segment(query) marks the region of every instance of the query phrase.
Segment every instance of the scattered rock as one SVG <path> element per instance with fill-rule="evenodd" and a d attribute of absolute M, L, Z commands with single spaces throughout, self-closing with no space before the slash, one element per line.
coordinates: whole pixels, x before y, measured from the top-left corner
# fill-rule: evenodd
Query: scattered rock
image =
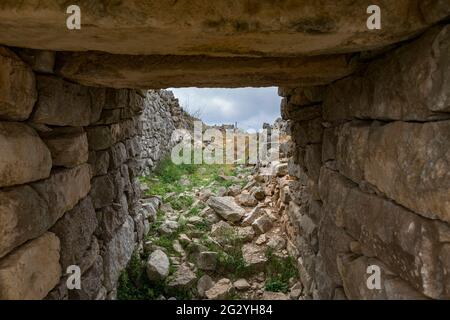
<path fill-rule="evenodd" d="M 191 287 L 195 281 L 196 280 L 196 276 L 189 266 L 185 264 L 182 264 L 177 270 L 174 274 L 172 279 L 168 282 L 168 287 L 181 289 L 185 289 Z"/>
<path fill-rule="evenodd" d="M 261 234 L 257 239 L 255 242 L 257 245 L 261 245 L 265 243 L 266 243 L 267 239 L 265 234 Z"/>
<path fill-rule="evenodd" d="M 263 270 L 265 265 L 267 262 L 267 258 L 265 254 L 265 248 L 249 243 L 250 244 L 245 244 L 242 248 L 242 252 L 244 261 L 247 266 L 254 270 Z"/>
<path fill-rule="evenodd" d="M 230 196 L 235 197 L 241 193 L 242 189 L 243 188 L 239 185 L 234 185 L 230 187 L 229 186 L 228 192 L 228 196 Z"/>
<path fill-rule="evenodd" d="M 214 286 L 214 282 L 210 276 L 208 275 L 204 275 L 198 280 L 197 285 L 197 291 L 200 297 L 205 297 L 205 293 Z"/>
<path fill-rule="evenodd" d="M 173 233 L 179 228 L 179 226 L 178 222 L 170 220 L 167 220 L 163 222 L 163 224 L 159 227 L 158 231 L 162 234 L 167 235 L 169 235 Z"/>
<path fill-rule="evenodd" d="M 245 214 L 245 210 L 236 203 L 233 197 L 227 197 L 210 197 L 207 203 L 209 206 L 215 210 L 215 212 L 225 219 L 231 222 L 236 222 L 240 221 Z"/>
<path fill-rule="evenodd" d="M 211 300 L 220 300 L 227 299 L 232 292 L 233 288 L 233 286 L 230 280 L 225 278 L 224 278 L 220 280 L 219 280 L 214 286 L 205 292 L 206 297 Z"/>
<path fill-rule="evenodd" d="M 286 240 L 282 237 L 280 235 L 274 234 L 276 235 L 271 236 L 267 244 L 268 246 L 269 247 L 277 251 L 279 251 L 283 250 L 286 246 Z"/>
<path fill-rule="evenodd" d="M 237 228 L 237 236 L 240 241 L 244 242 L 248 242 L 252 241 L 255 236 L 255 232 L 253 228 L 254 227 L 249 226 L 247 227 L 243 227 Z"/>
<path fill-rule="evenodd" d="M 246 279 L 237 279 L 233 284 L 234 288 L 235 288 L 240 291 L 248 290 L 251 286 L 250 285 Z"/>
<path fill-rule="evenodd" d="M 253 229 L 254 229 L 257 234 L 262 234 L 267 232 L 272 228 L 273 224 L 270 218 L 265 214 L 255 220 L 252 224 Z"/>
<path fill-rule="evenodd" d="M 168 276 L 170 263 L 168 257 L 162 250 L 156 250 L 149 256 L 146 267 L 146 272 L 149 279 L 153 281 L 157 281 L 165 279 Z"/>
<path fill-rule="evenodd" d="M 266 193 L 265 195 L 265 190 L 260 186 L 256 186 L 251 189 L 251 193 L 256 200 L 261 201 L 265 199 Z"/>
<path fill-rule="evenodd" d="M 197 260 L 197 265 L 199 269 L 209 271 L 214 271 L 216 268 L 218 255 L 217 252 L 207 251 L 203 252 L 200 252 L 200 253 Z"/>
<path fill-rule="evenodd" d="M 289 300 L 289 299 L 286 294 L 279 292 L 274 292 L 264 291 L 263 293 L 262 300 Z"/>
<path fill-rule="evenodd" d="M 241 193 L 235 198 L 238 203 L 243 206 L 248 207 L 254 207 L 258 204 L 258 200 L 252 195 L 248 193 Z"/>

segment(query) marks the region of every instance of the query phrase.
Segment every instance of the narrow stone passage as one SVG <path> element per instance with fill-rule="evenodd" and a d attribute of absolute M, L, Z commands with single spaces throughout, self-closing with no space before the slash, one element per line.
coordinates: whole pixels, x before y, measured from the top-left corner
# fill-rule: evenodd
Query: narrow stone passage
<path fill-rule="evenodd" d="M 302 290 L 294 257 L 290 256 L 287 249 L 286 219 L 283 215 L 285 207 L 289 200 L 284 188 L 291 179 L 287 174 L 287 158 L 269 163 L 264 163 L 260 166 L 246 165 L 175 165 L 169 160 L 161 164 L 154 174 L 141 179 L 141 186 L 146 196 L 142 201 L 142 209 L 152 223 L 143 245 L 136 250 L 126 271 L 119 278 L 118 299 L 268 299 L 298 299 Z"/>

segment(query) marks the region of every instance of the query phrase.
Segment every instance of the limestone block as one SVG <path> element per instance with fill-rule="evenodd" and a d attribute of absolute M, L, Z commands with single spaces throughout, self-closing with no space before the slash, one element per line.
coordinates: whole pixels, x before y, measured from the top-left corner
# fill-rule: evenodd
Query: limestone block
<path fill-rule="evenodd" d="M 66 212 L 70 210 L 82 199 L 88 194 L 91 186 L 90 182 L 91 178 L 90 167 L 87 163 L 74 168 L 68 169 L 60 169 L 54 170 L 49 178 L 35 183 L 31 185 L 47 203 L 49 208 L 50 215 L 57 220 Z"/>
<path fill-rule="evenodd" d="M 437 218 L 450 223 L 450 120 L 426 123 L 414 123 L 396 122 L 371 129 L 367 159 L 364 168 L 366 180 L 398 203 L 428 218 Z"/>
<path fill-rule="evenodd" d="M 47 232 L 38 238 L 26 243 L 15 251 L 0 260 L 0 299 L 17 300 L 37 300 L 42 299 L 58 284 L 61 274 L 61 268 L 59 262 L 59 240 L 54 234 Z"/>
<path fill-rule="evenodd" d="M 89 147 L 92 150 L 103 150 L 108 148 L 115 144 L 119 139 L 120 134 L 121 130 L 119 124 L 113 124 L 109 126 L 99 126 L 87 127 L 86 129 L 88 137 Z"/>
<path fill-rule="evenodd" d="M 31 239 L 38 237 L 46 231 L 49 227 L 55 223 L 57 218 L 52 216 L 49 211 L 48 204 L 39 195 L 34 189 L 29 186 L 25 185 L 20 187 L 0 189 L 0 224 L 2 227 L 2 231 L 0 234 L 0 258 L 16 247 Z"/>
<path fill-rule="evenodd" d="M 356 185 L 348 183 L 342 176 L 325 168 L 322 172 L 321 179 L 323 183 L 333 190 L 326 194 L 322 193 L 324 208 L 327 212 L 336 214 L 335 218 L 342 227 L 355 239 L 362 243 L 362 249 L 365 254 L 376 256 L 387 265 L 390 269 L 401 277 L 417 290 L 430 297 L 439 298 L 444 297 L 444 289 L 442 279 L 447 271 L 438 261 L 440 246 L 439 233 L 450 234 L 450 229 L 442 222 L 438 223 L 422 217 L 392 202 L 375 195 L 362 192 Z M 320 232 L 322 236 L 330 233 Z M 321 238 L 320 245 L 325 244 Z"/>
<path fill-rule="evenodd" d="M 446 118 L 449 119 L 450 115 L 442 112 L 450 112 L 450 36 L 450 28 L 448 25 L 443 27 L 435 27 L 414 42 L 403 46 L 383 58 L 371 63 L 363 75 L 346 78 L 331 85 L 327 92 L 324 104 L 324 118 L 329 121 L 357 118 L 383 119 L 413 121 L 422 121 Z"/>
<path fill-rule="evenodd" d="M 105 251 L 103 256 L 104 274 L 105 280 L 104 284 L 108 291 L 109 291 L 115 288 L 121 271 L 125 268 L 129 261 L 134 250 L 135 243 L 134 234 L 134 223 L 132 218 L 128 216 L 125 223 L 119 228 L 112 240 L 105 245 Z"/>
<path fill-rule="evenodd" d="M 52 156 L 53 166 L 64 166 L 62 167 L 72 168 L 87 162 L 89 156 L 87 134 L 82 130 L 56 130 L 50 134 L 43 136 L 43 139 L 50 151 Z"/>
<path fill-rule="evenodd" d="M 397 300 L 401 299 L 412 300 L 422 300 L 427 298 L 416 291 L 406 282 L 392 274 L 388 268 L 379 260 L 362 256 L 356 258 L 351 255 L 339 256 L 338 262 L 339 268 L 342 276 L 344 289 L 346 295 L 348 299 L 359 300 Z M 372 290 L 367 287 L 367 279 L 371 275 L 367 273 L 367 268 L 372 265 L 380 266 L 381 274 L 381 290 L 376 289 Z"/>
<path fill-rule="evenodd" d="M 317 118 L 309 121 L 294 122 L 292 130 L 292 137 L 296 144 L 304 148 L 307 144 L 317 144 L 322 142 L 323 129 L 322 124 L 322 118 Z"/>
<path fill-rule="evenodd" d="M 51 155 L 48 149 L 34 130 L 25 124 L 12 122 L 0 122 L 0 187 L 12 186 L 47 178 L 49 176 L 52 165 Z"/>
<path fill-rule="evenodd" d="M 116 187 L 114 183 L 114 179 L 112 175 L 108 174 L 109 175 L 100 176 L 93 178 L 91 182 L 92 186 L 90 194 L 95 208 L 98 209 L 106 206 L 111 205 L 116 197 Z"/>
<path fill-rule="evenodd" d="M 305 106 L 310 105 L 317 104 L 323 101 L 326 88 L 325 86 L 316 86 L 314 87 L 306 87 L 296 88 L 292 93 L 289 100 L 289 103 L 299 106 Z"/>
<path fill-rule="evenodd" d="M 90 124 L 91 118 L 91 99 L 88 88 L 83 86 L 78 85 L 53 76 L 47 76 L 39 75 L 37 78 L 37 86 L 39 97 L 31 120 L 36 123 L 43 124 L 61 126 L 86 126 Z"/>
<path fill-rule="evenodd" d="M 82 283 L 81 290 L 69 290 L 69 300 L 96 300 L 97 297 L 102 287 L 102 283 L 104 278 L 103 273 L 103 261 L 99 255 L 90 269 L 83 273 L 81 279 Z"/>
<path fill-rule="evenodd" d="M 99 228 L 98 233 L 99 237 L 106 241 L 110 241 L 114 236 L 115 232 L 126 220 L 128 213 L 128 207 L 125 196 L 124 202 L 123 199 L 119 205 L 119 203 L 115 203 L 109 206 L 104 207 L 100 209 L 99 214 Z"/>
<path fill-rule="evenodd" d="M 281 115 L 284 120 L 303 121 L 309 121 L 322 116 L 322 109 L 321 105 L 317 105 L 307 106 L 302 107 L 288 103 L 286 102 L 286 98 L 283 98 L 281 106 Z"/>
<path fill-rule="evenodd" d="M 115 89 L 110 88 L 106 89 L 106 100 L 104 108 L 107 109 L 118 109 L 125 108 L 128 106 L 129 102 L 129 91 L 126 89 Z"/>
<path fill-rule="evenodd" d="M 29 66 L 28 66 L 22 61 L 11 51 L 3 47 L 0 47 L 0 119 L 15 121 L 22 121 L 28 119 L 32 111 L 37 98 L 37 94 L 34 74 Z"/>
<path fill-rule="evenodd" d="M 97 226 L 97 221 L 95 211 L 90 197 L 87 197 L 79 202 L 79 204 L 69 211 L 49 230 L 54 233 L 60 240 L 61 252 L 60 263 L 64 271 L 69 265 L 80 265 L 82 257 L 89 247 L 93 233 Z"/>

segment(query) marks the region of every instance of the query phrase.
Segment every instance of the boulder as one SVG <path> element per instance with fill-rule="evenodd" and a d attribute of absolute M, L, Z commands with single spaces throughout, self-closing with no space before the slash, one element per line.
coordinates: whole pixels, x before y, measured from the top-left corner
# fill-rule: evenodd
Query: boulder
<path fill-rule="evenodd" d="M 238 203 L 243 206 L 248 207 L 254 207 L 258 204 L 258 200 L 252 195 L 248 193 L 241 193 L 235 198 L 237 202 Z"/>
<path fill-rule="evenodd" d="M 212 278 L 208 275 L 204 274 L 197 282 L 197 291 L 200 297 L 205 297 L 205 295 L 206 291 L 207 291 L 214 286 L 214 282 Z"/>
<path fill-rule="evenodd" d="M 210 197 L 207 203 L 213 210 L 223 218 L 228 221 L 233 222 L 237 222 L 241 220 L 245 213 L 245 210 L 241 207 L 235 202 L 234 198 L 226 196 L 228 197 Z"/>
<path fill-rule="evenodd" d="M 216 269 L 217 262 L 218 258 L 218 254 L 217 252 L 207 251 L 203 251 L 205 252 L 200 252 L 197 259 L 197 266 L 200 270 L 213 271 Z"/>
<path fill-rule="evenodd" d="M 268 232 L 273 226 L 273 224 L 271 220 L 267 215 L 268 214 L 265 214 L 255 220 L 252 224 L 253 229 L 254 229 L 257 234 L 262 234 Z"/>
<path fill-rule="evenodd" d="M 243 245 L 242 250 L 243 258 L 246 265 L 250 268 L 254 270 L 263 270 L 267 262 L 267 258 L 265 252 L 265 248 L 256 245 L 251 243 L 248 243 Z"/>
<path fill-rule="evenodd" d="M 247 280 L 245 279 L 237 279 L 233 284 L 234 288 L 239 291 L 243 291 L 247 290 L 251 287 Z"/>
<path fill-rule="evenodd" d="M 257 206 L 250 212 L 245 215 L 243 220 L 241 224 L 243 227 L 250 226 L 251 226 L 254 221 L 266 213 L 263 207 L 259 206 Z"/>
<path fill-rule="evenodd" d="M 149 280 L 155 281 L 159 281 L 164 279 L 168 276 L 169 272 L 170 263 L 168 257 L 163 251 L 159 250 L 154 250 L 156 251 L 152 252 L 147 261 L 146 268 L 146 272 Z"/>
<path fill-rule="evenodd" d="M 214 286 L 205 292 L 206 297 L 210 300 L 222 300 L 227 299 L 232 292 L 233 290 L 233 286 L 230 280 L 225 278 L 223 278 L 214 284 Z"/>
<path fill-rule="evenodd" d="M 167 285 L 169 288 L 186 289 L 190 288 L 195 282 L 196 278 L 197 279 L 195 274 L 187 264 L 182 264 L 176 271 Z"/>

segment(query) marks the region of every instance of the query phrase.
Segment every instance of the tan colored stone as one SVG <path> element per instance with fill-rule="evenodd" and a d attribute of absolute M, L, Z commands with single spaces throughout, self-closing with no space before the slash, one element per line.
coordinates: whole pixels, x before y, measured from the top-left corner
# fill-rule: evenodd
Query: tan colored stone
<path fill-rule="evenodd" d="M 35 77 L 30 67 L 23 62 L 11 51 L 3 47 L 0 47 L 0 119 L 16 121 L 22 121 L 27 119 L 32 111 L 37 98 L 37 94 L 35 84 Z"/>
<path fill-rule="evenodd" d="M 82 130 L 74 130 L 76 131 L 62 132 L 56 131 L 50 135 L 43 137 L 44 142 L 50 150 L 53 162 L 53 166 L 61 166 L 71 168 L 87 162 L 89 156 L 87 134 Z"/>
<path fill-rule="evenodd" d="M 0 224 L 2 227 L 2 231 L 0 234 L 0 258 L 16 247 L 31 239 L 38 237 L 46 231 L 52 225 L 56 222 L 57 217 L 52 217 L 49 211 L 48 205 L 38 194 L 34 189 L 27 185 L 6 189 L 0 189 Z"/>
<path fill-rule="evenodd" d="M 416 123 L 394 122 L 381 127 L 372 128 L 369 138 L 369 145 L 366 162 L 364 168 L 366 180 L 398 203 L 428 218 L 437 218 L 450 223 L 450 121 L 440 121 L 427 123 Z"/>
<path fill-rule="evenodd" d="M 385 263 L 390 269 L 401 277 L 417 290 L 430 297 L 437 298 L 445 298 L 444 287 L 442 280 L 447 271 L 438 261 L 440 245 L 439 240 L 439 233 L 450 233 L 450 229 L 442 222 L 438 223 L 422 217 L 392 202 L 372 194 L 367 194 L 361 191 L 356 185 L 351 183 L 340 175 L 330 170 L 324 169 L 321 176 L 322 184 L 327 184 L 332 190 L 329 194 L 321 193 L 324 204 L 324 208 L 328 214 L 336 212 L 335 218 L 338 222 L 352 237 L 360 242 L 364 254 L 377 257 Z M 329 250 L 332 243 L 336 249 L 339 242 L 335 239 L 331 241 L 325 241 L 333 233 L 327 228 L 320 231 L 320 246 L 323 257 L 327 258 L 327 251 L 334 254 L 339 250 Z M 349 243 L 345 247 L 350 248 Z"/>
<path fill-rule="evenodd" d="M 223 300 L 229 298 L 229 296 L 233 291 L 233 287 L 232 283 L 229 279 L 223 278 L 225 279 L 221 279 L 216 283 L 210 289 L 205 292 L 206 297 L 211 300 Z"/>
<path fill-rule="evenodd" d="M 148 1 L 129 0 L 125 3 L 96 3 L 86 0 L 77 3 L 82 9 L 82 29 L 77 31 L 68 30 L 65 25 L 67 4 L 47 0 L 36 3 L 19 3 L 13 0 L 3 0 L 0 14 L 1 43 L 11 46 L 70 51 L 84 51 L 91 50 L 123 54 L 200 55 L 229 56 L 284 56 L 348 52 L 376 48 L 404 40 L 449 15 L 448 3 L 444 1 L 427 1 L 418 3 L 410 0 L 383 1 L 383 28 L 379 33 L 367 28 L 367 2 L 350 0 L 318 2 L 313 0 L 301 1 L 284 1 L 276 4 L 258 1 L 229 3 L 225 0 L 210 1 L 200 0 L 173 3 L 154 0 Z M 41 37 L 42 33 L 46 35 L 44 42 Z"/>
<path fill-rule="evenodd" d="M 401 47 L 385 57 L 370 63 L 366 71 L 358 76 L 354 76 L 338 81 L 329 87 L 323 106 L 324 110 L 324 118 L 331 121 L 345 119 L 349 120 L 353 118 L 366 119 L 420 121 L 449 118 L 449 114 L 441 113 L 450 111 L 450 43 L 449 39 L 450 26 L 434 28 L 417 40 Z"/>
<path fill-rule="evenodd" d="M 118 88 L 128 87 L 157 89 L 171 87 L 238 87 L 257 86 L 261 87 L 296 83 L 302 85 L 317 85 L 326 84 L 347 76 L 354 72 L 359 65 L 356 60 L 348 61 L 346 55 L 285 58 L 223 58 L 199 56 L 188 56 L 184 57 L 172 56 L 145 56 L 109 55 L 91 52 L 93 53 L 71 53 L 61 54 L 59 68 L 57 72 L 67 79 L 90 86 L 97 85 Z"/>
<path fill-rule="evenodd" d="M 91 178 L 90 167 L 87 163 L 74 168 L 68 169 L 62 169 L 54 170 L 48 179 L 34 183 L 31 186 L 39 193 L 40 197 L 44 199 L 48 205 L 51 216 L 59 219 L 66 212 L 72 209 L 79 201 L 87 195 L 90 189 L 90 180 Z"/>
<path fill-rule="evenodd" d="M 0 299 L 17 300 L 37 300 L 42 299 L 58 284 L 61 274 L 61 268 L 59 264 L 59 239 L 52 233 L 47 232 L 44 235 L 25 244 L 12 253 L 0 260 Z"/>
<path fill-rule="evenodd" d="M 8 122 L 0 122 L 0 187 L 12 186 L 47 178 L 49 176 L 52 165 L 50 152 L 40 138 L 32 128 L 22 123 Z"/>
<path fill-rule="evenodd" d="M 37 77 L 37 85 L 39 97 L 31 120 L 36 123 L 43 124 L 61 126 L 86 126 L 90 124 L 91 118 L 91 98 L 87 87 L 78 85 L 53 76 L 45 76 L 41 75 Z"/>
<path fill-rule="evenodd" d="M 361 257 L 355 257 L 351 255 L 345 255 L 338 258 L 339 269 L 342 276 L 345 294 L 349 300 L 397 300 L 401 299 L 412 300 L 422 300 L 427 298 L 416 291 L 406 282 L 396 277 L 386 268 L 382 262 L 373 258 Z M 381 273 L 381 289 L 370 290 L 367 285 L 367 281 L 370 274 L 367 273 L 367 268 L 372 265 L 379 266 Z"/>

